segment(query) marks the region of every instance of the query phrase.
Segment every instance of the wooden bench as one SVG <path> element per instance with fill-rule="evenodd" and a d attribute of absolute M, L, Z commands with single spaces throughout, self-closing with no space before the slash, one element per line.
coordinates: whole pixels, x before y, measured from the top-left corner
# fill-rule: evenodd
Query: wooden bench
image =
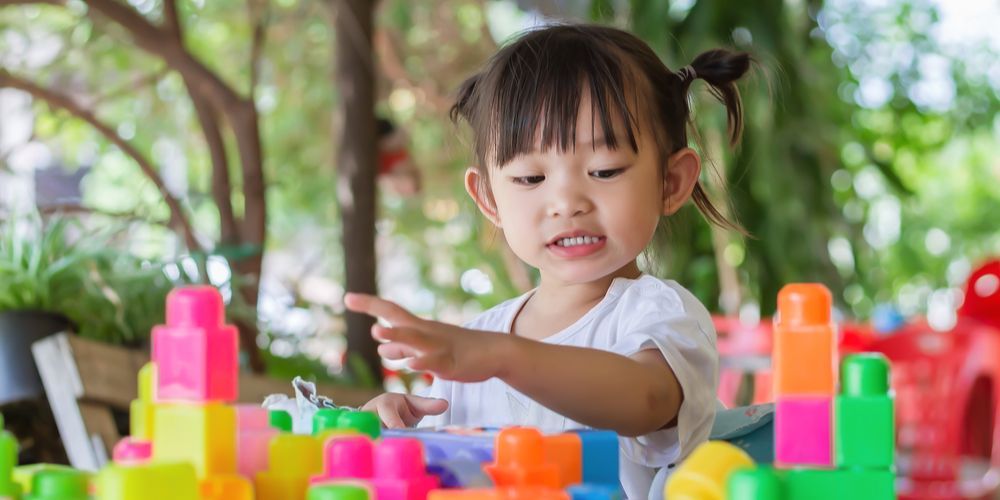
<path fill-rule="evenodd" d="M 68 333 L 59 333 L 36 342 L 32 348 L 36 364 L 71 466 L 82 470 L 97 471 L 108 461 L 111 450 L 121 437 L 115 419 L 115 410 L 126 413 L 130 404 L 137 396 L 137 375 L 139 370 L 149 359 L 147 353 L 84 339 Z M 239 384 L 239 403 L 261 403 L 267 394 L 282 393 L 292 395 L 291 381 L 273 379 L 265 376 L 241 373 Z M 339 404 L 358 407 L 381 391 L 372 390 L 325 384 L 317 384 L 318 393 L 332 398 Z"/>

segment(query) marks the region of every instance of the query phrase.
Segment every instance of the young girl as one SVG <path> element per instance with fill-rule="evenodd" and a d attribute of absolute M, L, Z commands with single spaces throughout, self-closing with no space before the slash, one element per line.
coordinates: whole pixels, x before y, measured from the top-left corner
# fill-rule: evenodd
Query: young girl
<path fill-rule="evenodd" d="M 739 96 L 734 82 L 748 70 L 749 55 L 713 49 L 672 73 L 643 41 L 619 29 L 587 25 L 557 25 L 534 30 L 500 50 L 481 72 L 463 83 L 451 119 L 466 119 L 473 131 L 478 164 L 465 172 L 465 187 L 481 211 L 502 233 L 517 256 L 541 272 L 538 288 L 486 311 L 462 328 L 419 318 L 392 303 L 369 295 L 347 294 L 346 307 L 384 319 L 392 326 L 372 326 L 383 358 L 408 360 L 410 368 L 431 372 L 436 378 L 424 397 L 383 393 L 364 407 L 377 413 L 387 427 L 456 425 L 469 426 L 529 425 L 552 431 L 588 427 L 614 430 L 621 435 L 621 482 L 628 499 L 646 498 L 657 469 L 673 467 L 708 437 L 715 413 L 718 362 L 713 324 L 704 306 L 680 284 L 642 273 L 636 259 L 648 246 L 662 217 L 672 215 L 691 198 L 710 221 L 735 229 L 712 205 L 699 183 L 700 158 L 687 144 L 688 88 L 694 79 L 703 79 L 728 108 L 731 141 L 737 141 L 742 123 Z"/>

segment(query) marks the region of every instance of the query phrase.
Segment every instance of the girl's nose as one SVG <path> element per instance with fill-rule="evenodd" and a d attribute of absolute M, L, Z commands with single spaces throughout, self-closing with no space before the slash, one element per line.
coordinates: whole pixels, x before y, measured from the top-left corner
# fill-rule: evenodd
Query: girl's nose
<path fill-rule="evenodd" d="M 549 217 L 573 217 L 589 213 L 593 208 L 593 204 L 590 200 L 584 193 L 577 191 L 563 191 L 552 195 L 549 201 L 547 211 Z"/>

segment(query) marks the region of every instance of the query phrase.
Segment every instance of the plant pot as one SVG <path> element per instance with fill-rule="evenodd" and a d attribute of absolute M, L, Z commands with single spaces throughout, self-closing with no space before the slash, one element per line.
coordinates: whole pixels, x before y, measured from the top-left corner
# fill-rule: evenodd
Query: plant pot
<path fill-rule="evenodd" d="M 0 405 L 37 397 L 43 394 L 43 389 L 33 357 L 31 347 L 34 342 L 52 334 L 71 329 L 71 323 L 64 317 L 51 313 L 35 311 L 0 311 Z"/>

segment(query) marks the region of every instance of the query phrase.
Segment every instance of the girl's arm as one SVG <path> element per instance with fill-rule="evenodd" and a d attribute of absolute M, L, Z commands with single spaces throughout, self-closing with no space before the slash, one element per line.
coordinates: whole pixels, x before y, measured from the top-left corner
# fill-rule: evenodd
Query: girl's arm
<path fill-rule="evenodd" d="M 677 417 L 683 395 L 676 377 L 658 350 L 653 349 L 641 351 L 630 357 L 595 349 L 554 345 L 509 335 L 464 329 L 453 325 L 420 319 L 393 303 L 370 295 L 348 294 L 344 301 L 349 309 L 386 319 L 392 326 L 373 325 L 373 337 L 384 342 L 379 348 L 380 355 L 389 359 L 410 358 L 409 365 L 412 369 L 430 372 L 440 378 L 462 382 L 478 382 L 497 377 L 548 408 L 584 425 L 613 430 L 625 436 L 638 436 L 663 428 Z"/>

